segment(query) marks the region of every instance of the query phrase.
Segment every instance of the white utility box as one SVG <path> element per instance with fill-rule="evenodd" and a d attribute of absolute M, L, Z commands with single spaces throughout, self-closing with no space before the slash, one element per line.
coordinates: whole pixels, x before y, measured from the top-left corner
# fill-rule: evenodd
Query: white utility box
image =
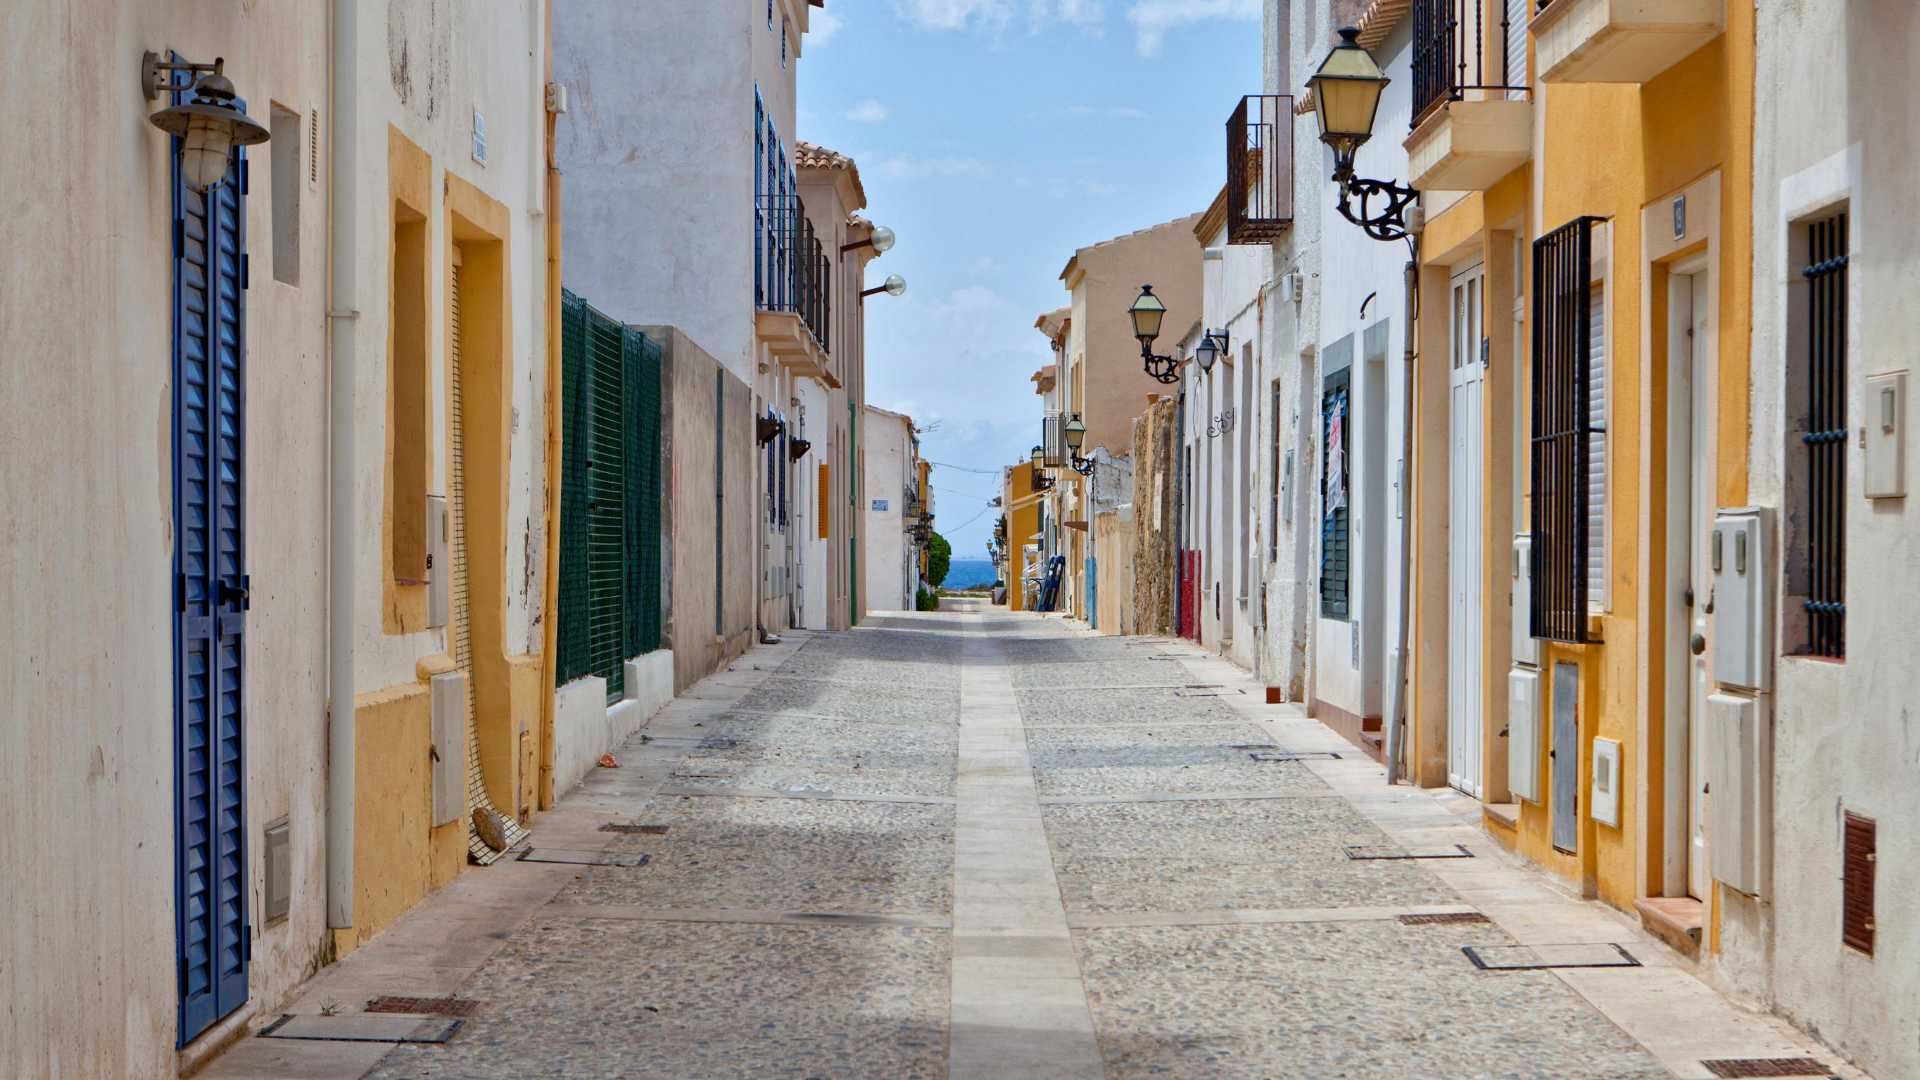
<path fill-rule="evenodd" d="M 1513 796 L 1536 804 L 1541 803 L 1540 764 L 1540 716 L 1539 671 L 1515 667 L 1509 674 L 1508 738 L 1507 742 L 1509 787 Z"/>
<path fill-rule="evenodd" d="M 1622 745 L 1618 740 L 1596 737 L 1593 741 L 1591 792 L 1592 815 L 1597 822 L 1616 828 L 1620 826 L 1620 802 Z"/>
<path fill-rule="evenodd" d="M 1512 657 L 1516 664 L 1538 666 L 1538 642 L 1531 634 L 1531 534 L 1516 534 L 1513 545 L 1511 617 Z"/>
<path fill-rule="evenodd" d="M 1709 601 L 1712 605 L 1713 678 L 1720 686 L 1756 691 L 1769 690 L 1773 632 L 1770 598 L 1773 593 L 1771 511 L 1761 508 L 1722 510 L 1717 516 L 1711 541 L 1710 563 L 1713 583 Z"/>
<path fill-rule="evenodd" d="M 1906 495 L 1904 474 L 1907 371 L 1901 370 L 1869 375 L 1866 380 L 1863 438 L 1864 456 L 1863 493 L 1869 498 L 1898 498 Z"/>
<path fill-rule="evenodd" d="M 1763 895 L 1770 853 L 1772 799 L 1770 719 L 1766 697 L 1715 693 L 1707 701 L 1706 815 L 1712 877 L 1743 893 L 1756 896 Z"/>
<path fill-rule="evenodd" d="M 466 673 L 457 671 L 435 675 L 430 682 L 431 723 L 430 764 L 432 803 L 432 825 L 439 826 L 462 819 L 466 812 L 468 681 Z"/>

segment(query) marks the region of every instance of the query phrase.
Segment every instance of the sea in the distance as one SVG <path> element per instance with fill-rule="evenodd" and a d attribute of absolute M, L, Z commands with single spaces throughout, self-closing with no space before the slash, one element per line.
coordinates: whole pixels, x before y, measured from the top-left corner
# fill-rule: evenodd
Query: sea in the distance
<path fill-rule="evenodd" d="M 992 584 L 997 580 L 993 561 L 985 559 L 960 559 L 956 558 L 951 560 L 948 573 L 943 583 L 944 588 L 959 589 Z"/>

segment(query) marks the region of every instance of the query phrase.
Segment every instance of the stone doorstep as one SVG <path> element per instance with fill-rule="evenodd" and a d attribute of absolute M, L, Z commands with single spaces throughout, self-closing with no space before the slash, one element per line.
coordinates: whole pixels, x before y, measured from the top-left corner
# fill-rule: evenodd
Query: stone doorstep
<path fill-rule="evenodd" d="M 1701 901 L 1688 897 L 1646 897 L 1635 901 L 1643 928 L 1683 955 L 1692 958 L 1697 957 L 1704 923 L 1704 906 Z"/>

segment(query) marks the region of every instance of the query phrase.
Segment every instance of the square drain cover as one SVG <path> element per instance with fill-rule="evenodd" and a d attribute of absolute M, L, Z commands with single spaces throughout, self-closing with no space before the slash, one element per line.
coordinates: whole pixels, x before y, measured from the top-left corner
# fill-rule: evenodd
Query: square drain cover
<path fill-rule="evenodd" d="M 461 1017 L 472 1016 L 480 1006 L 478 1001 L 453 997 L 412 997 L 384 995 L 367 1000 L 365 1011 L 369 1013 L 396 1013 L 432 1016 Z"/>
<path fill-rule="evenodd" d="M 1484 924 L 1492 922 L 1486 915 L 1476 912 L 1451 912 L 1453 913 L 1403 914 L 1397 916 L 1397 920 L 1404 925 Z"/>
<path fill-rule="evenodd" d="M 408 1043 L 446 1043 L 464 1022 L 457 1018 L 396 1014 L 347 1013 L 330 1016 L 316 1015 L 285 1015 L 258 1033 L 258 1037 L 325 1041 Z"/>
<path fill-rule="evenodd" d="M 1348 845 L 1343 849 L 1350 860 L 1363 861 L 1383 860 L 1453 859 L 1474 858 L 1473 853 L 1463 845 L 1455 845 L 1431 848 L 1406 848 L 1393 845 Z"/>
<path fill-rule="evenodd" d="M 1482 971 L 1521 971 L 1566 968 L 1614 968 L 1641 967 L 1641 963 L 1617 943 L 1582 943 L 1584 944 L 1537 945 L 1463 946 L 1463 952 Z"/>
<path fill-rule="evenodd" d="M 520 856 L 520 860 L 541 863 L 638 867 L 646 865 L 651 858 L 646 854 L 620 853 L 602 851 L 583 851 L 552 848 L 529 848 Z"/>
<path fill-rule="evenodd" d="M 599 831 L 611 833 L 635 835 L 665 835 L 669 830 L 669 826 L 652 824 L 618 823 L 611 822 L 602 825 Z"/>
<path fill-rule="evenodd" d="M 1716 1077 L 1731 1078 L 1827 1076 L 1832 1072 L 1817 1059 L 1803 1058 L 1704 1059 L 1701 1064 Z"/>

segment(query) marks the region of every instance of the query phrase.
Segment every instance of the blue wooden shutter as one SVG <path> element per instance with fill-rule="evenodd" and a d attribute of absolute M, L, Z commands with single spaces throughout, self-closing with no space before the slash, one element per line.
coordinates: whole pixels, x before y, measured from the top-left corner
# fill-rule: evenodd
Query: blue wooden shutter
<path fill-rule="evenodd" d="M 250 934 L 246 913 L 245 774 L 243 721 L 244 625 L 248 591 L 244 544 L 244 293 L 247 273 L 244 230 L 245 154 L 221 184 L 205 194 L 190 190 L 181 176 L 175 139 L 172 176 L 174 222 L 173 369 L 173 472 L 175 507 L 175 666 L 176 920 L 180 1014 L 178 1041 L 183 1045 L 246 1001 Z"/>

